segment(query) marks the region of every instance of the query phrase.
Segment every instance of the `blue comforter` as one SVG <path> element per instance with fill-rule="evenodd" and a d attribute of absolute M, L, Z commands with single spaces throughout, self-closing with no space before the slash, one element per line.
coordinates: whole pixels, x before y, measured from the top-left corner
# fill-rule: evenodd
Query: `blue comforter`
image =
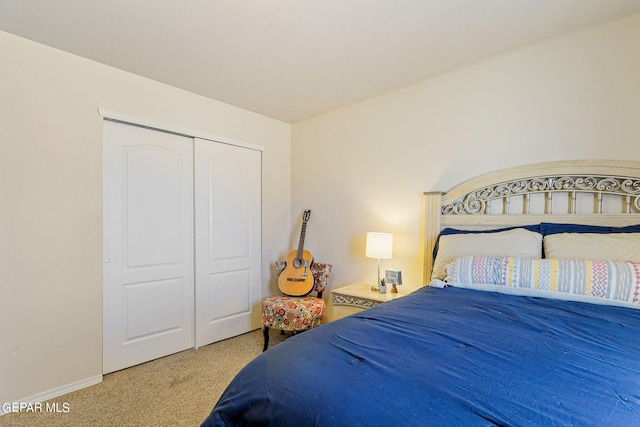
<path fill-rule="evenodd" d="M 454 288 L 423 288 L 403 298 L 373 308 L 293 337 L 267 351 L 248 364 L 229 385 L 202 426 L 494 426 L 640 426 L 640 310 Z"/>

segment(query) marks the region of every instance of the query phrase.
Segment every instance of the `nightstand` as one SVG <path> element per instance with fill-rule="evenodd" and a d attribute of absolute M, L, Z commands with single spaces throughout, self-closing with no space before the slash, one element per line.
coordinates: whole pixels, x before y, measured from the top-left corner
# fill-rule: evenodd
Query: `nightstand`
<path fill-rule="evenodd" d="M 368 308 L 405 296 L 408 293 L 402 291 L 400 286 L 398 293 L 391 293 L 389 288 L 385 294 L 371 290 L 371 284 L 356 283 L 338 288 L 331 291 L 333 311 L 331 320 L 335 320 Z"/>

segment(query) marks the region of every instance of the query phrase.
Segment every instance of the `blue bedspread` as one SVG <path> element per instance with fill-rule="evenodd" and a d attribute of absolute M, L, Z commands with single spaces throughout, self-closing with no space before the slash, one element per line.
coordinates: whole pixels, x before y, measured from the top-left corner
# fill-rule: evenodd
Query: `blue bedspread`
<path fill-rule="evenodd" d="M 575 302 L 518 296 L 456 288 L 423 288 L 403 298 L 373 308 L 293 337 L 265 352 L 246 366 L 229 385 L 203 426 L 439 426 L 640 426 L 640 310 Z"/>

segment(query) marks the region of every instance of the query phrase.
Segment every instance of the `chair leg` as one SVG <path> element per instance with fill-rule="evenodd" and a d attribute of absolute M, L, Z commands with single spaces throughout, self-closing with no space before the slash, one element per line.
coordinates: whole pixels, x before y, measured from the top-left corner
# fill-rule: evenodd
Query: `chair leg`
<path fill-rule="evenodd" d="M 263 352 L 267 350 L 269 343 L 269 328 L 265 326 L 263 327 L 264 343 Z"/>

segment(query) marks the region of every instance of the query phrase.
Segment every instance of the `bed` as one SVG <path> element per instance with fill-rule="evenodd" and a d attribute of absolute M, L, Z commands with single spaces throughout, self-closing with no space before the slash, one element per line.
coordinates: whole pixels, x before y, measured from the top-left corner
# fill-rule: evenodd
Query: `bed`
<path fill-rule="evenodd" d="M 431 425 L 444 426 L 638 425 L 640 421 L 640 181 L 640 162 L 573 161 L 538 164 L 503 170 L 472 179 L 447 192 L 429 192 L 424 194 L 424 287 L 406 296 L 290 338 L 254 359 L 232 381 L 202 425 L 345 426 Z"/>

